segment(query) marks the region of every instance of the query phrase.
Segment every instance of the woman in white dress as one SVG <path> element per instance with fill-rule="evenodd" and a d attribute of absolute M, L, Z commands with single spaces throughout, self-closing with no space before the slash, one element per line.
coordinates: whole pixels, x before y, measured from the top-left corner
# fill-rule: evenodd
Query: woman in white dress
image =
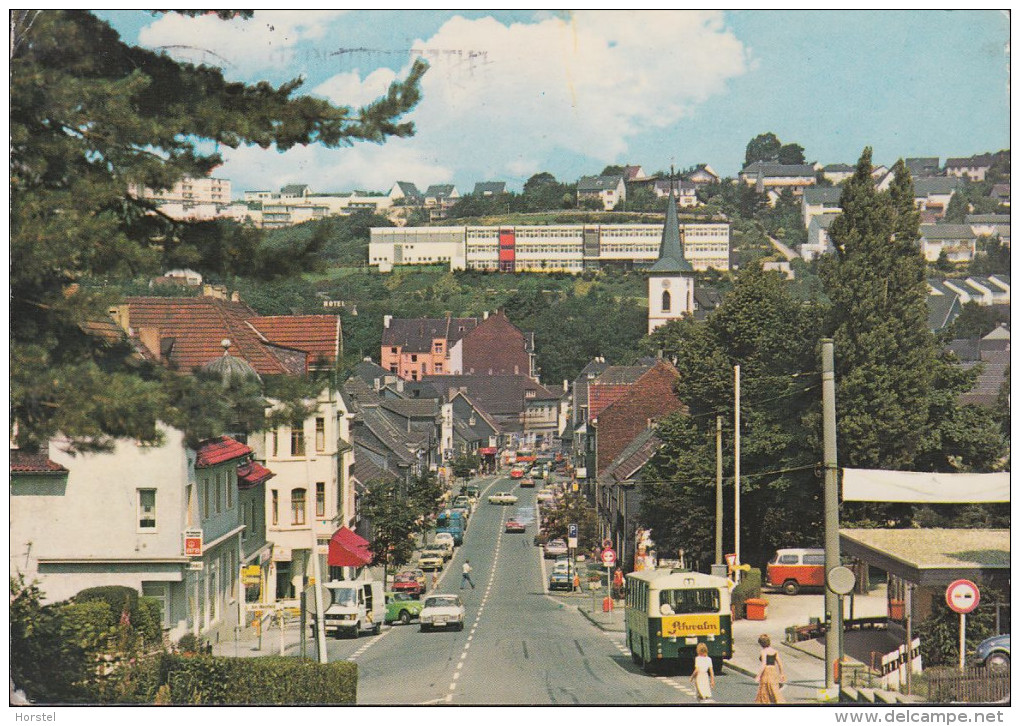
<path fill-rule="evenodd" d="M 698 701 L 710 700 L 712 696 L 712 689 L 715 685 L 715 680 L 712 660 L 709 656 L 707 646 L 703 643 L 698 643 L 696 650 L 697 655 L 694 662 L 694 669 L 691 676 L 691 680 L 695 685 Z"/>

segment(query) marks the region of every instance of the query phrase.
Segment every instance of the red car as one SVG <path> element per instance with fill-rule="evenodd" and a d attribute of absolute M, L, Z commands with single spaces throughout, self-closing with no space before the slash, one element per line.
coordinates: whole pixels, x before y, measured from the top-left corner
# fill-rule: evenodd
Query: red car
<path fill-rule="evenodd" d="M 505 526 L 505 532 L 510 533 L 521 533 L 525 532 L 525 525 L 517 520 L 511 518 L 506 521 Z"/>
<path fill-rule="evenodd" d="M 395 592 L 404 592 L 419 596 L 425 593 L 425 585 L 422 581 L 425 577 L 419 578 L 414 571 L 406 571 L 396 575 L 391 586 L 391 590 Z"/>

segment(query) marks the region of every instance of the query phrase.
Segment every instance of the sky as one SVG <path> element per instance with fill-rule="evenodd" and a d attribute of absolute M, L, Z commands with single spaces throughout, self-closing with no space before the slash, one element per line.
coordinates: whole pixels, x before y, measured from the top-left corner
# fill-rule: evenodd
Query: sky
<path fill-rule="evenodd" d="M 226 162 L 213 175 L 231 179 L 235 198 L 253 189 L 276 190 L 289 183 L 306 183 L 316 192 L 389 189 L 396 180 L 415 182 L 422 191 L 430 184 L 453 183 L 465 194 L 479 181 L 501 180 L 517 192 L 531 175 L 546 170 L 565 183 L 599 172 L 608 164 L 638 164 L 648 173 L 706 163 L 723 177 L 740 171 L 747 142 L 759 133 L 774 132 L 783 143 L 800 143 L 809 162 L 854 164 L 865 146 L 872 146 L 876 163 L 892 164 L 897 158 L 916 156 L 956 157 L 1009 148 L 1009 17 L 1001 11 L 906 10 L 902 11 L 289 11 L 258 10 L 252 19 L 226 21 L 129 11 L 98 11 L 128 42 L 163 51 L 177 59 L 220 66 L 228 79 L 248 82 L 305 79 L 301 91 L 355 107 L 384 94 L 390 82 L 403 78 L 415 58 L 424 57 L 431 65 L 422 82 L 423 99 L 407 116 L 417 127 L 414 137 L 339 149 L 300 146 L 285 153 L 253 147 L 219 149 Z"/>

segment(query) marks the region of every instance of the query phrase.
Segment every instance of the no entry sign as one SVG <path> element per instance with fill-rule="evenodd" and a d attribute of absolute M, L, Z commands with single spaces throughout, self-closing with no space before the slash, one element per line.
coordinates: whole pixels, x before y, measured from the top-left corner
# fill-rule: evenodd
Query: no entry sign
<path fill-rule="evenodd" d="M 980 599 L 980 594 L 978 588 L 972 581 L 961 579 L 950 584 L 946 591 L 946 601 L 949 607 L 955 612 L 962 614 L 966 614 L 971 612 L 978 606 Z"/>
<path fill-rule="evenodd" d="M 602 561 L 606 566 L 613 565 L 616 561 L 616 555 L 615 551 L 610 548 L 607 548 L 602 551 L 601 556 Z"/>

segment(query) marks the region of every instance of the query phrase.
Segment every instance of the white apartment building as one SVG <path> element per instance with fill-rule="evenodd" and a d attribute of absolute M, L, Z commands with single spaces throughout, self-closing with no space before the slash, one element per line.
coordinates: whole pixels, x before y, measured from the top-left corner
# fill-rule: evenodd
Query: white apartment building
<path fill-rule="evenodd" d="M 372 228 L 369 249 L 369 265 L 378 267 L 380 272 L 390 272 L 395 265 L 420 265 L 447 264 L 451 270 L 470 269 L 512 272 L 580 272 L 605 265 L 644 266 L 657 260 L 662 227 L 655 224 L 626 224 L 622 225 L 583 225 Z M 729 269 L 730 225 L 724 221 L 680 224 L 684 256 L 696 271 Z"/>
<path fill-rule="evenodd" d="M 142 198 L 164 203 L 176 202 L 185 204 L 196 205 L 202 204 L 229 205 L 231 201 L 231 181 L 227 179 L 209 177 L 203 178 L 186 177 L 179 181 L 171 189 L 157 190 L 131 183 L 128 187 L 129 193 Z"/>
<path fill-rule="evenodd" d="M 338 528 L 355 524 L 354 488 L 349 475 L 354 456 L 350 442 L 350 416 L 338 392 L 327 388 L 317 399 L 317 411 L 295 426 L 281 426 L 252 438 L 252 446 L 276 476 L 265 484 L 266 538 L 274 544 L 272 563 L 266 585 L 266 600 L 287 601 L 299 598 L 305 578 L 313 575 L 310 556 L 314 540 L 318 549 L 322 578 L 328 579 L 325 557 L 330 539 Z"/>

